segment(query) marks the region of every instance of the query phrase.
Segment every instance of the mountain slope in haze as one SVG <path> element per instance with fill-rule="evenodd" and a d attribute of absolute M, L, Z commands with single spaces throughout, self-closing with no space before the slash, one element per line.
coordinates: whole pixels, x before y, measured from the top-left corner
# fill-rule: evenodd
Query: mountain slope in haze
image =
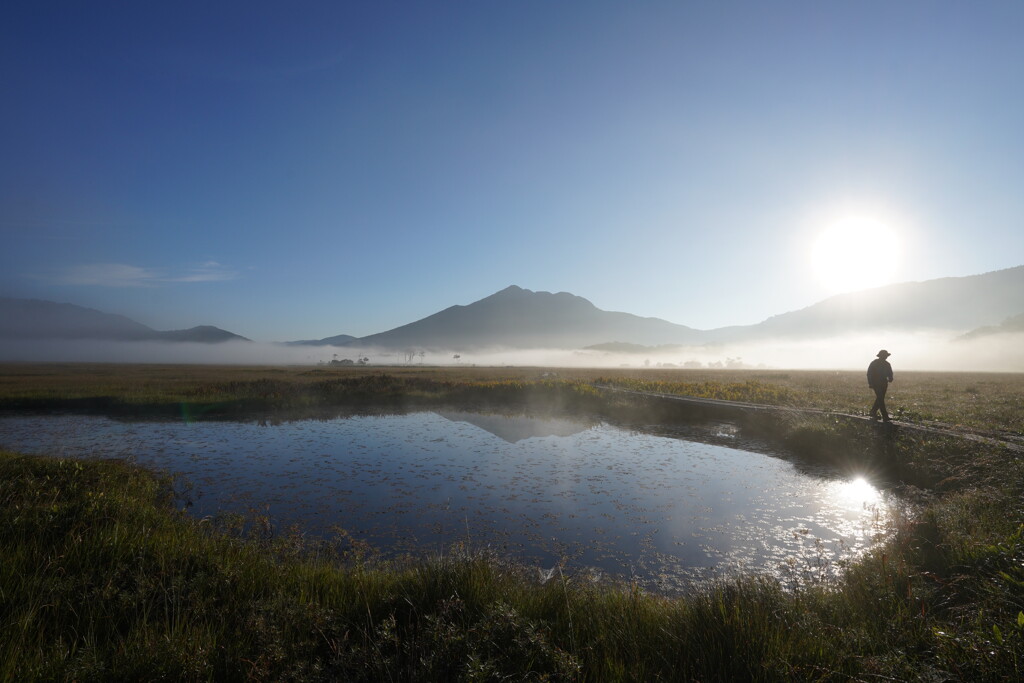
<path fill-rule="evenodd" d="M 156 331 L 157 340 L 172 341 L 180 341 L 204 343 L 217 343 L 227 341 L 252 341 L 242 336 L 210 325 L 202 325 L 182 330 L 162 331 Z"/>
<path fill-rule="evenodd" d="M 586 299 L 567 293 L 536 292 L 512 286 L 471 304 L 453 306 L 415 322 L 362 338 L 343 335 L 289 344 L 467 351 L 490 348 L 525 349 L 580 349 L 597 346 L 640 352 L 634 347 L 685 346 L 778 339 L 818 339 L 855 332 L 937 330 L 977 336 L 1018 330 L 1024 305 L 1024 266 L 977 275 L 898 284 L 835 296 L 798 311 L 780 314 L 757 324 L 703 331 L 659 319 L 601 310 Z M 39 300 L 0 298 L 0 340 L 55 339 L 59 340 L 182 341 L 210 343 L 246 338 L 212 326 L 162 332 L 125 317 L 79 306 Z"/>
<path fill-rule="evenodd" d="M 43 339 L 72 340 L 89 339 L 127 341 L 160 341 L 214 343 L 231 340 L 250 341 L 244 337 L 212 326 L 199 326 L 184 330 L 158 331 L 124 316 L 107 313 L 71 304 L 31 299 L 0 298 L 0 339 L 17 340 Z"/>
<path fill-rule="evenodd" d="M 626 313 L 603 311 L 584 298 L 567 293 L 536 292 L 511 286 L 492 295 L 468 305 L 456 305 L 417 321 L 385 332 L 361 338 L 349 345 L 398 349 L 415 347 L 462 350 L 490 348 L 545 349 L 574 349 L 609 341 L 643 344 L 700 343 L 703 337 L 699 331 L 655 318 L 645 318 Z"/>
<path fill-rule="evenodd" d="M 675 346 L 754 341 L 775 338 L 815 339 L 854 332 L 877 330 L 901 331 L 932 330 L 963 331 L 994 324 L 1024 310 L 1024 266 L 979 275 L 903 283 L 835 296 L 800 310 L 777 315 L 755 325 L 727 327 L 703 331 L 655 318 L 643 318 L 631 314 L 603 311 L 584 298 L 567 293 L 534 292 L 513 286 L 466 306 L 454 306 L 417 321 L 388 331 L 354 340 L 345 335 L 314 343 L 399 349 L 420 348 L 467 350 L 476 348 L 561 349 Z"/>
<path fill-rule="evenodd" d="M 803 309 L 774 316 L 756 325 L 721 328 L 707 332 L 709 339 L 718 342 L 744 341 L 768 338 L 821 338 L 839 334 L 876 329 L 911 331 L 918 330 L 951 330 L 964 331 L 983 326 L 992 325 L 1024 310 L 1024 265 L 977 275 L 896 284 L 834 296 Z"/>
<path fill-rule="evenodd" d="M 963 335 L 959 340 L 967 340 L 1006 334 L 1024 333 L 1024 313 L 1006 319 L 999 326 L 986 326 L 975 329 Z"/>
<path fill-rule="evenodd" d="M 303 340 L 284 342 L 286 345 L 299 346 L 343 346 L 352 342 L 357 341 L 358 338 L 350 335 L 342 334 L 316 340 Z"/>

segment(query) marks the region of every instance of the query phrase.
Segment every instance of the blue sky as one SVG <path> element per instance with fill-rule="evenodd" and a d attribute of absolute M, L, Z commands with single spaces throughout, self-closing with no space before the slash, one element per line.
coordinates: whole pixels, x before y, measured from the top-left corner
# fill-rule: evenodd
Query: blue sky
<path fill-rule="evenodd" d="M 1024 264 L 1024 3 L 863 2 L 745 3 L 360 2 L 307 3 L 22 3 L 6 8 L 0 27 L 0 295 L 65 301 L 123 314 L 162 330 L 210 323 L 261 341 L 377 333 L 515 284 L 529 289 L 573 292 L 608 310 L 621 310 L 705 329 L 752 322 L 812 304 L 838 290 L 820 276 L 845 264 L 815 261 L 812 248 L 821 232 L 850 215 L 866 217 L 890 230 L 866 256 L 849 252 L 827 258 L 889 264 L 885 280 L 904 281 L 974 274 Z"/>

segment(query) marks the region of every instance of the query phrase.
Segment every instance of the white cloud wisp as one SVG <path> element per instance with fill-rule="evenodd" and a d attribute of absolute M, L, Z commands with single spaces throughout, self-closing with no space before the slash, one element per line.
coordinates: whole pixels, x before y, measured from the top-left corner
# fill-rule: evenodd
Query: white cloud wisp
<path fill-rule="evenodd" d="M 155 287 L 177 283 L 219 282 L 232 280 L 238 278 L 238 272 L 215 261 L 207 261 L 177 272 L 171 272 L 166 269 L 150 268 L 118 263 L 103 263 L 75 265 L 64 269 L 56 278 L 57 282 L 68 285 L 106 287 Z"/>

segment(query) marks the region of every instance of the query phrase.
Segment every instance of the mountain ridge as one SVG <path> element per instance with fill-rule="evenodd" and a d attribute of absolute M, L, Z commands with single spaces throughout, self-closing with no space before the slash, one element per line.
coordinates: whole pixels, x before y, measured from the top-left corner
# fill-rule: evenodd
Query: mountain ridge
<path fill-rule="evenodd" d="M 159 331 L 124 316 L 72 304 L 36 299 L 19 299 L 0 297 L 0 338 L 18 340 L 58 339 L 68 341 L 90 339 L 117 341 L 154 341 L 216 343 L 227 341 L 252 341 L 244 337 L 210 325 L 203 325 L 181 330 Z"/>
<path fill-rule="evenodd" d="M 1020 333 L 1024 333 L 1024 313 L 1022 313 L 1008 318 L 998 325 L 992 326 L 985 326 L 974 329 L 958 338 L 959 341 L 963 341 L 1010 334 Z"/>
<path fill-rule="evenodd" d="M 776 338 L 823 338 L 840 334 L 880 329 L 965 331 L 997 322 L 1024 310 L 1024 265 L 975 275 L 898 283 L 856 292 L 838 294 L 801 309 L 772 316 L 757 324 L 700 330 L 666 321 L 599 309 L 587 299 L 565 292 L 536 292 L 513 285 L 468 305 L 454 305 L 425 318 L 383 332 L 345 342 L 344 346 L 467 350 L 483 348 L 587 348 L 607 346 L 640 347 L 703 345 L 758 341 Z M 533 316 L 526 315 L 528 306 L 533 306 Z"/>
<path fill-rule="evenodd" d="M 565 292 L 537 292 L 512 285 L 489 296 L 469 304 L 451 306 L 437 313 L 388 331 L 367 336 L 346 344 L 350 346 L 402 348 L 410 345 L 435 349 L 506 348 L 580 348 L 596 342 L 625 335 L 624 342 L 643 343 L 698 342 L 698 330 L 655 318 L 644 318 L 627 313 L 603 311 L 585 298 Z"/>
<path fill-rule="evenodd" d="M 977 336 L 995 332 L 1016 332 L 1024 305 L 1024 265 L 982 274 L 902 283 L 832 296 L 804 308 L 772 316 L 757 324 L 701 330 L 656 318 L 600 309 L 587 299 L 567 292 L 535 291 L 512 285 L 471 303 L 454 305 L 399 327 L 359 338 L 349 335 L 282 343 L 291 345 L 418 350 L 542 349 L 629 348 L 711 345 L 781 339 L 812 339 L 871 330 L 941 330 Z M 244 337 L 210 325 L 161 332 L 126 317 L 71 304 L 32 299 L 0 298 L 0 339 L 15 340 L 48 339 L 66 340 L 93 339 L 214 343 L 229 340 L 250 341 Z"/>
<path fill-rule="evenodd" d="M 916 330 L 937 329 L 965 331 L 982 326 L 992 325 L 1024 310 L 1024 265 L 975 275 L 906 282 L 835 295 L 804 308 L 772 316 L 755 325 L 730 327 L 709 331 L 715 341 L 724 342 L 773 337 L 787 338 L 816 336 L 823 337 L 869 329 L 897 329 Z"/>

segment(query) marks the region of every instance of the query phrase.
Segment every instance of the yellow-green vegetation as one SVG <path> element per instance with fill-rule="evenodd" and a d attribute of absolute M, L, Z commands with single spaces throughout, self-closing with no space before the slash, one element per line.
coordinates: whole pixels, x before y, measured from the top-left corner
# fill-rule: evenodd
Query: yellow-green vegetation
<path fill-rule="evenodd" d="M 472 552 L 451 552 L 445 559 L 390 562 L 368 559 L 346 543 L 310 543 L 298 537 L 268 538 L 259 526 L 197 521 L 173 509 L 169 483 L 158 475 L 115 461 L 70 461 L 0 452 L 0 679 L 23 680 L 1018 680 L 1024 664 L 1024 462 L 1017 450 L 904 430 L 892 434 L 850 421 L 789 414 L 751 417 L 743 428 L 780 438 L 798 458 L 867 461 L 886 468 L 889 477 L 921 487 L 911 513 L 897 523 L 890 538 L 830 584 L 785 589 L 773 579 L 753 577 L 706 586 L 681 599 L 650 595 L 628 586 L 596 586 L 567 574 L 540 584 L 536 572 Z M 868 402 L 860 373 L 715 372 L 548 370 L 524 368 L 386 369 L 0 365 L 0 409 L 137 410 L 148 414 L 187 406 L 198 412 L 464 403 L 671 417 L 673 411 L 650 402 L 594 390 L 595 382 L 673 393 L 862 413 Z M 1019 436 L 1022 376 L 899 374 L 890 405 L 919 405 L 910 417 Z"/>
<path fill-rule="evenodd" d="M 153 415 L 183 413 L 190 417 L 234 415 L 263 411 L 281 413 L 366 407 L 399 408 L 445 404 L 516 403 L 522 406 L 539 400 L 548 407 L 560 404 L 573 405 L 595 400 L 599 393 L 585 380 L 544 377 L 537 371 L 528 374 L 488 371 L 449 372 L 441 369 L 365 369 L 277 368 L 216 366 L 22 365 L 0 365 L 0 409 L 29 410 L 78 410 L 120 414 Z"/>
<path fill-rule="evenodd" d="M 795 392 L 784 386 L 751 379 L 727 382 L 717 381 L 674 381 L 613 377 L 598 377 L 594 382 L 600 386 L 610 386 L 634 391 L 678 395 L 729 401 L 781 406 L 792 405 L 796 398 Z"/>
<path fill-rule="evenodd" d="M 172 411 L 182 404 L 200 411 L 228 412 L 258 408 L 283 409 L 390 401 L 394 403 L 440 401 L 452 398 L 471 402 L 491 396 L 520 396 L 522 387 L 537 387 L 540 393 L 559 391 L 581 397 L 590 396 L 589 386 L 596 383 L 686 395 L 865 415 L 873 400 L 863 372 L 741 370 L 496 368 L 492 367 L 309 367 L 83 364 L 6 364 L 0 364 L 0 409 L 88 409 L 106 411 Z M 936 421 L 961 429 L 1024 435 L 1024 375 L 988 373 L 927 373 L 898 371 L 887 401 L 897 419 L 922 422 Z"/>

